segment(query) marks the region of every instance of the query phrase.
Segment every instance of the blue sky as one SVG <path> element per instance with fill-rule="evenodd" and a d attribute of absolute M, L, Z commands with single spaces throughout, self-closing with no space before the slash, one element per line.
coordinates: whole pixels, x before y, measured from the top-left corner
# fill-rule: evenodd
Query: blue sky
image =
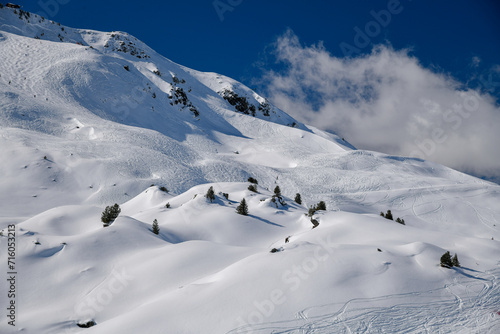
<path fill-rule="evenodd" d="M 462 171 L 500 182 L 500 56 L 500 3 L 496 0 L 469 1 L 463 0 L 407 0 L 343 1 L 311 0 L 307 1 L 215 0 L 145 1 L 49 0 L 28 1 L 16 0 L 24 9 L 36 13 L 45 12 L 44 16 L 71 27 L 108 31 L 125 31 L 135 36 L 169 59 L 193 69 L 221 73 L 242 82 L 256 90 L 298 120 L 344 137 L 358 148 L 432 160 Z"/>
<path fill-rule="evenodd" d="M 107 31 L 118 30 L 125 31 L 142 40 L 166 57 L 186 66 L 203 71 L 211 71 L 224 74 L 249 84 L 251 78 L 259 75 L 255 64 L 262 60 L 265 48 L 290 27 L 306 46 L 323 40 L 326 49 L 335 56 L 344 56 L 340 45 L 344 43 L 355 46 L 356 27 L 363 31 L 374 20 L 370 12 L 379 12 L 395 5 L 397 14 L 392 14 L 385 28 L 381 26 L 380 32 L 373 30 L 369 46 L 358 48 L 361 53 L 370 53 L 372 44 L 391 43 L 395 49 L 412 48 L 412 52 L 425 66 L 448 73 L 463 81 L 470 79 L 473 56 L 481 60 L 479 67 L 473 69 L 475 73 L 487 71 L 491 66 L 500 62 L 500 4 L 494 0 L 475 1 L 455 0 L 431 1 L 407 0 L 395 1 L 335 1 L 313 0 L 305 1 L 215 0 L 147 1 L 48 0 L 30 1 L 16 0 L 27 10 L 34 12 L 44 11 L 51 18 L 67 26 Z"/>

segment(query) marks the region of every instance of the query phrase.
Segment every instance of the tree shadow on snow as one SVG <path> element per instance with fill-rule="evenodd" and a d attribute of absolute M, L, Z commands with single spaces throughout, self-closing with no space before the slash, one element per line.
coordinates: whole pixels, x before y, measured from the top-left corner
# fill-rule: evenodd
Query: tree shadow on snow
<path fill-rule="evenodd" d="M 479 277 L 474 276 L 465 272 L 465 270 L 478 273 L 480 272 L 469 268 L 461 267 L 452 267 L 451 269 L 455 270 L 458 273 L 466 277 L 479 280 L 486 281 L 487 281 L 486 279 Z"/>
<path fill-rule="evenodd" d="M 266 219 L 253 215 L 247 215 L 250 217 L 261 221 L 267 224 L 279 227 L 283 227 L 285 226 L 275 223 L 274 223 Z"/>

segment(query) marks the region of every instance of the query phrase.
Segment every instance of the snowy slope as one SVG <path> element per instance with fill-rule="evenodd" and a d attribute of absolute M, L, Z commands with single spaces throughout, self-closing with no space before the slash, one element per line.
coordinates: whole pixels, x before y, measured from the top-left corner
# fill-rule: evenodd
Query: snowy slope
<path fill-rule="evenodd" d="M 313 132 L 278 109 L 269 106 L 269 116 L 264 116 L 258 108 L 263 99 L 240 84 L 221 76 L 190 71 L 158 55 L 138 41 L 124 33 L 103 33 L 66 28 L 31 15 L 29 25 L 24 15 L 21 19 L 8 8 L 3 8 L 0 17 L 2 56 L 0 84 L 2 88 L 1 109 L 2 138 L 10 137 L 5 146 L 11 142 L 22 143 L 15 151 L 17 156 L 25 155 L 31 158 L 7 167 L 16 170 L 27 165 L 26 171 L 35 179 L 54 178 L 54 170 L 59 170 L 60 182 L 70 181 L 63 188 L 88 188 L 82 193 L 54 200 L 48 206 L 34 209 L 30 214 L 57 205 L 77 203 L 83 200 L 102 203 L 110 200 L 123 201 L 130 195 L 136 194 L 153 182 L 163 183 L 174 191 L 184 191 L 199 183 L 221 180 L 221 169 L 225 170 L 223 180 L 236 181 L 247 175 L 249 171 L 248 163 L 255 155 L 256 149 L 266 142 L 268 155 L 279 154 L 289 158 L 286 167 L 294 162 L 290 156 L 294 150 L 293 146 L 281 151 L 286 142 L 281 139 L 283 135 L 297 139 Z M 230 86 L 257 108 L 253 118 L 238 112 L 217 93 Z M 42 157 L 60 153 L 59 158 L 51 157 L 53 174 L 47 175 L 30 168 Z M 131 54 L 113 50 L 121 44 L 115 39 L 135 41 L 137 53 L 147 52 L 148 56 L 141 58 Z M 333 151 L 344 151 L 344 146 L 314 135 L 301 150 L 317 142 Z M 172 90 L 174 86 L 182 89 L 199 114 L 196 118 L 189 105 L 183 106 Z M 47 186 L 39 181 L 24 189 L 27 196 L 43 196 L 39 191 Z M 129 178 L 145 180 L 139 188 L 122 181 Z M 271 168 L 278 167 L 272 160 L 261 156 Z M 55 40 L 56 33 L 66 36 L 63 41 Z M 121 181 L 109 176 L 118 173 Z M 75 44 L 75 40 L 94 48 Z M 110 152 L 114 152 L 114 159 L 109 159 Z M 242 151 L 240 156 L 235 156 L 235 151 Z"/>
<path fill-rule="evenodd" d="M 500 272 L 500 187 L 430 162 L 357 150 L 339 137 L 300 123 L 239 82 L 218 74 L 199 72 L 171 62 L 123 31 L 107 33 L 65 27 L 43 18 L 4 7 L 0 11 L 0 196 L 0 228 L 6 233 L 8 224 L 17 224 L 18 317 L 16 329 L 1 321 L 0 332 L 53 333 L 271 333 L 395 332 L 496 333 L 500 328 L 500 297 L 498 279 Z M 119 203 L 123 212 L 111 226 L 103 229 L 99 216 L 106 205 Z M 446 251 L 458 254 L 463 268 L 439 268 L 439 257 Z M 306 209 L 322 199 L 329 209 L 314 216 L 321 224 L 313 230 Z M 288 205 L 275 207 L 271 191 L 279 184 Z M 378 216 L 389 209 L 407 222 L 405 226 Z M 243 197 L 248 201 L 250 216 L 237 215 L 234 210 Z M 259 179 L 258 194 L 248 190 L 247 177 Z M 203 196 L 212 185 L 218 197 L 212 204 Z M 6 259 L 7 238 L 0 236 L 0 255 Z M 98 325 L 88 329 L 78 328 L 77 323 L 94 320 Z M 150 232 L 154 218 L 160 223 L 160 235 Z M 293 197 L 301 192 L 304 205 L 294 204 Z M 0 295 L 7 296 L 7 286 L 0 283 Z"/>
<path fill-rule="evenodd" d="M 246 190 L 248 183 L 219 183 L 198 186 L 176 197 L 151 187 L 122 206 L 122 215 L 107 229 L 99 221 L 100 207 L 66 206 L 53 209 L 18 224 L 20 304 L 22 308 L 24 331 L 32 333 L 115 333 L 201 333 L 241 332 L 245 333 L 296 332 L 320 333 L 377 331 L 418 333 L 425 329 L 431 332 L 461 332 L 493 333 L 500 327 L 500 317 L 496 314 L 500 300 L 498 260 L 500 256 L 499 242 L 477 237 L 474 225 L 461 228 L 464 235 L 399 224 L 374 214 L 368 215 L 344 212 L 320 212 L 315 217 L 321 224 L 314 230 L 306 215 L 307 209 L 286 198 L 287 206 L 276 208 L 271 201 L 271 193 L 259 188 L 259 195 Z M 439 258 L 447 250 L 458 253 L 463 267 L 451 270 L 439 267 Z M 243 197 L 248 200 L 250 216 L 235 214 L 235 207 Z M 217 195 L 212 204 L 204 196 L 209 186 L 213 186 Z M 75 325 L 93 319 L 97 324 L 94 328 L 82 330 Z M 160 222 L 160 233 L 157 237 L 150 230 L 154 218 Z M 229 193 L 229 201 L 222 196 L 221 192 Z M 276 253 L 269 253 L 272 248 L 281 249 Z"/>

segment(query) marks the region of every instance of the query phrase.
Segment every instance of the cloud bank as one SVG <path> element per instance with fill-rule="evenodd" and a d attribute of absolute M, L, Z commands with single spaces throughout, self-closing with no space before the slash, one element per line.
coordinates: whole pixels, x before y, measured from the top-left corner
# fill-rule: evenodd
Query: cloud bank
<path fill-rule="evenodd" d="M 431 160 L 474 175 L 490 177 L 500 181 L 500 110 L 492 96 L 475 90 L 464 88 L 463 84 L 444 74 L 434 72 L 423 67 L 416 58 L 411 56 L 408 50 L 395 50 L 388 46 L 375 46 L 370 54 L 352 58 L 338 58 L 331 55 L 322 45 L 302 46 L 297 36 L 289 30 L 274 43 L 271 53 L 281 67 L 280 71 L 265 70 L 260 82 L 272 102 L 299 120 L 325 130 L 332 131 L 343 137 L 358 148 Z"/>

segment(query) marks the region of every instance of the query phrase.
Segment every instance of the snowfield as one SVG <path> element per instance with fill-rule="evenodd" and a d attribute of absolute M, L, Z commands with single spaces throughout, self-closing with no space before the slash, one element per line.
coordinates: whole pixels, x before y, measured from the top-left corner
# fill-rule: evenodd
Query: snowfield
<path fill-rule="evenodd" d="M 132 36 L 122 32 L 107 33 L 66 27 L 35 15 L 5 7 L 0 10 L 0 196 L 0 260 L 3 276 L 0 291 L 3 310 L 0 333 L 485 333 L 500 333 L 500 186 L 467 175 L 429 161 L 358 150 L 339 137 L 298 122 L 241 83 L 216 73 L 202 73 L 171 62 Z M 109 227 L 102 227 L 101 214 L 106 206 L 118 203 L 122 212 Z M 15 224 L 15 274 L 8 275 L 9 234 Z M 462 267 L 441 268 L 440 257 L 447 251 L 458 256 Z M 308 217 L 308 208 L 323 200 L 328 208 Z M 248 204 L 249 216 L 239 215 L 235 209 L 244 198 Z M 405 226 L 379 215 L 388 210 L 405 221 Z M 15 301 L 15 327 L 10 322 L 8 306 Z M 279 184 L 285 204 L 273 197 L 273 189 Z M 249 176 L 258 179 L 257 192 L 249 191 Z M 211 185 L 215 191 L 215 201 L 204 197 Z M 161 227 L 158 236 L 151 231 L 155 218 Z M 302 195 L 303 204 L 294 202 L 296 192 Z M 92 328 L 79 327 L 92 321 Z M 313 229 L 312 218 L 320 224 Z M 15 275 L 15 285 L 7 281 Z"/>

